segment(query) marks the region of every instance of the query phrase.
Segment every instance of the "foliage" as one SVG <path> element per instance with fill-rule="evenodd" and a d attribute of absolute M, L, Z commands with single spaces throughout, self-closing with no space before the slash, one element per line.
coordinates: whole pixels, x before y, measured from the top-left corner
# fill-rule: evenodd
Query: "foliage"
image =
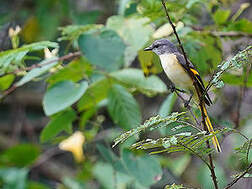
<path fill-rule="evenodd" d="M 2 12 L 2 10 L 14 10 L 9 1 L 3 2 L 3 7 L 0 11 L 0 41 L 0 97 L 2 101 L 0 109 L 1 119 L 8 125 L 6 133 L 0 129 L 0 188 L 52 188 L 56 180 L 60 188 L 91 188 L 95 186 L 102 188 L 186 188 L 174 183 L 182 183 L 187 175 L 198 173 L 190 185 L 198 184 L 203 188 L 213 188 L 209 171 L 209 155 L 218 156 L 214 162 L 220 187 L 224 188 L 231 173 L 238 172 L 244 173 L 251 162 L 251 133 L 240 130 L 251 124 L 251 114 L 240 109 L 246 106 L 244 93 L 249 91 L 252 85 L 251 58 L 252 47 L 244 42 L 229 60 L 231 53 L 224 49 L 227 41 L 234 47 L 233 42 L 251 36 L 252 24 L 243 14 L 250 4 L 243 4 L 234 12 L 229 1 L 183 0 L 166 1 L 167 8 L 188 56 L 203 78 L 209 78 L 206 86 L 208 91 L 213 87 L 210 95 L 217 104 L 212 110 L 214 116 L 212 120 L 215 129 L 213 133 L 207 133 L 196 123 L 188 110 L 180 106 L 180 100 L 175 93 L 169 93 L 167 83 L 163 76 L 158 56 L 142 49 L 160 37 L 167 37 L 177 45 L 172 29 L 167 20 L 160 0 L 78 1 L 59 0 L 25 1 L 19 5 L 15 0 L 16 11 Z M 75 132 L 83 133 L 83 142 L 73 146 L 80 146 L 84 143 L 84 154 L 79 158 L 86 161 L 74 165 L 70 155 L 47 150 L 54 145 L 58 145 Z M 245 139 L 236 146 L 228 141 L 234 150 L 224 148 L 225 157 L 216 153 L 205 145 L 214 135 L 221 139 L 232 133 L 237 133 Z M 32 98 L 27 102 L 18 96 L 17 87 L 21 93 L 26 90 L 39 91 L 43 97 L 40 101 L 41 107 L 31 108 Z M 21 31 L 18 27 L 9 30 L 9 36 L 4 36 L 6 24 L 14 18 L 18 18 L 15 23 L 23 23 Z M 58 174 L 50 171 L 58 168 L 49 165 L 46 170 L 37 166 L 52 161 L 60 164 Z M 223 89 L 235 91 L 237 85 L 240 89 L 239 97 L 235 96 L 232 101 Z M 198 120 L 196 107 L 192 106 L 191 110 Z M 39 117 L 39 127 L 34 126 L 32 122 Z M 230 163 L 218 164 L 219 157 Z M 193 154 L 200 159 L 195 162 L 190 160 Z M 241 159 L 232 167 L 232 159 Z M 198 161 L 203 161 L 204 166 L 199 167 Z M 65 166 L 70 167 L 70 171 L 64 171 Z M 189 164 L 193 166 L 194 170 L 188 169 Z M 167 154 L 177 152 L 173 157 Z M 19 113 L 22 109 L 24 113 L 20 117 Z M 48 120 L 46 125 L 41 118 Z M 15 102 L 21 99 L 21 105 Z M 35 112 L 44 112 L 45 116 Z M 100 10 L 92 10 L 98 6 Z M 150 153 L 145 155 L 144 149 Z M 9 108 L 8 103 L 14 103 Z M 15 111 L 9 115 L 9 111 Z"/>

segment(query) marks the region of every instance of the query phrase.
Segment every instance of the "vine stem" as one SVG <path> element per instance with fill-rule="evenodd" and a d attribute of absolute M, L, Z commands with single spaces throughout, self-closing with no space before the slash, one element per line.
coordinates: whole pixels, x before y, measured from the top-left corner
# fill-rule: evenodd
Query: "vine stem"
<path fill-rule="evenodd" d="M 176 29 L 172 22 L 167 10 L 166 5 L 164 0 L 161 1 L 166 14 L 166 16 L 173 30 L 178 42 L 184 57 L 184 58 L 186 62 L 186 66 L 188 71 L 190 69 L 189 64 L 189 63 L 188 59 L 181 42 L 179 37 L 176 31 Z M 192 72 L 188 72 L 191 77 L 192 79 L 193 77 L 193 84 L 196 90 L 199 100 L 199 106 L 201 110 L 202 123 L 203 123 L 205 131 L 206 129 L 207 131 L 206 127 L 207 128 L 205 120 L 205 116 L 203 112 L 204 112 L 203 109 L 204 102 L 202 96 L 204 94 L 200 94 L 199 89 L 199 88 L 196 83 L 195 79 Z M 217 179 L 214 168 L 215 168 L 213 163 L 213 159 L 211 154 L 208 155 L 209 159 L 209 164 L 210 164 L 209 168 L 211 173 L 212 180 L 214 184 L 215 189 L 218 189 L 218 184 Z M 207 148 L 211 148 L 210 147 L 209 141 L 206 142 Z"/>

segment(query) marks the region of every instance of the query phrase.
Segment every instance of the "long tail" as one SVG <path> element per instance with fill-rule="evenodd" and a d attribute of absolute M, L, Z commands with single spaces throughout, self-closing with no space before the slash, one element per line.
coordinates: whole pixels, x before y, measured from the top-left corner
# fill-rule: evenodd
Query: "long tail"
<path fill-rule="evenodd" d="M 207 112 L 204 102 L 202 106 L 203 110 L 203 113 L 205 117 L 205 121 L 207 128 L 210 133 L 213 133 L 214 132 L 213 127 L 211 123 L 208 115 Z M 217 152 L 221 152 L 222 151 L 220 145 L 216 136 L 215 135 L 212 139 L 213 144 Z"/>

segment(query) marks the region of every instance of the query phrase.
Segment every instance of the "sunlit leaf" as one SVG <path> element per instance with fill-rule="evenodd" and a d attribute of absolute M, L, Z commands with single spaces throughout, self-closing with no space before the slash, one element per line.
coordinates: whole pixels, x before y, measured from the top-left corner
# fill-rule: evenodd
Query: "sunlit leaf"
<path fill-rule="evenodd" d="M 230 10 L 225 10 L 219 9 L 214 13 L 213 18 L 216 24 L 220 25 L 221 24 L 225 23 L 229 17 L 229 16 L 231 12 Z"/>
<path fill-rule="evenodd" d="M 50 47 L 54 48 L 58 48 L 58 44 L 54 42 L 44 41 L 40 41 L 42 42 L 38 42 L 27 45 L 23 45 L 22 47 L 16 49 L 8 50 L 0 52 L 0 75 L 1 75 L 7 72 L 13 71 L 18 68 L 24 66 L 22 61 L 27 53 L 35 51 L 44 50 L 42 49 Z"/>
<path fill-rule="evenodd" d="M 121 16 L 112 16 L 107 20 L 106 27 L 110 29 L 115 30 L 121 37 L 125 42 L 126 46 L 127 45 L 126 49 L 124 53 L 124 62 L 126 66 L 129 66 L 135 58 L 137 56 L 137 52 L 144 47 L 144 46 L 148 41 L 153 31 L 152 27 L 148 24 L 149 20 L 148 18 L 141 18 L 135 17 L 129 18 L 125 18 Z"/>
<path fill-rule="evenodd" d="M 14 80 L 15 79 L 15 75 L 13 74 L 10 74 L 0 77 L 0 91 L 2 91 L 8 89 Z"/>
<path fill-rule="evenodd" d="M 33 69 L 26 74 L 23 78 L 18 81 L 15 85 L 19 87 L 20 86 L 25 85 L 23 84 L 27 83 L 37 77 L 43 74 L 53 67 L 57 64 L 57 59 L 55 56 L 54 58 L 46 59 L 39 63 L 38 65 L 41 65 L 41 68 L 40 66 L 36 68 Z M 49 64 L 46 64 L 44 63 L 50 62 L 51 61 L 53 62 Z M 42 65 L 44 64 L 45 64 L 46 65 Z"/>

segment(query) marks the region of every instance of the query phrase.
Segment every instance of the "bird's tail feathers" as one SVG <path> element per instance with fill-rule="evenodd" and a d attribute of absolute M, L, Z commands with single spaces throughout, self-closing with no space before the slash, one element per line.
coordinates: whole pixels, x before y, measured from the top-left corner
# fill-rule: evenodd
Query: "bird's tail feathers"
<path fill-rule="evenodd" d="M 207 112 L 205 105 L 204 103 L 203 105 L 203 113 L 205 117 L 205 121 L 207 128 L 210 133 L 213 133 L 214 132 L 213 127 L 210 120 L 208 115 Z M 213 144 L 217 152 L 221 152 L 222 151 L 220 145 L 216 136 L 214 135 L 212 139 Z"/>

